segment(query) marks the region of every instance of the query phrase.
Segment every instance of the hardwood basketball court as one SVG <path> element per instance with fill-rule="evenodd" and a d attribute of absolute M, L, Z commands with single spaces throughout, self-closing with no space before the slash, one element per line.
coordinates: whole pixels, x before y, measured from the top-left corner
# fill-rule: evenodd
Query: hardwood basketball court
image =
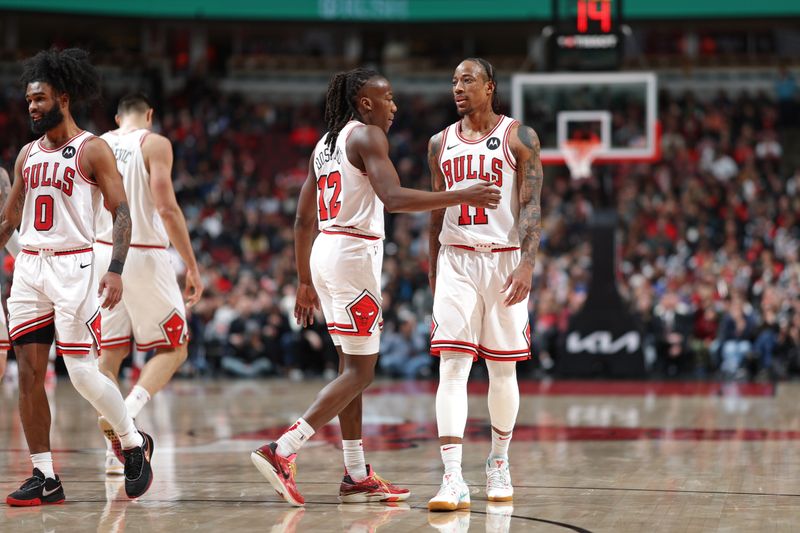
<path fill-rule="evenodd" d="M 367 459 L 382 476 L 413 490 L 408 504 L 341 505 L 336 498 L 343 470 L 338 428 L 332 425 L 319 432 L 298 456 L 298 484 L 308 503 L 297 510 L 279 499 L 249 461 L 249 452 L 297 419 L 323 382 L 253 381 L 176 382 L 149 403 L 136 422 L 156 438 L 155 481 L 150 491 L 138 501 L 127 501 L 121 479 L 107 478 L 103 472 L 104 444 L 91 408 L 64 379 L 50 393 L 53 416 L 52 444 L 56 469 L 63 480 L 67 501 L 62 505 L 26 509 L 1 506 L 0 531 L 81 531 L 120 532 L 264 530 L 274 532 L 327 531 L 361 532 L 390 531 L 568 531 L 615 532 L 796 531 L 800 505 L 800 461 L 796 446 L 800 437 L 800 385 L 628 382 L 526 382 L 521 385 L 521 409 L 510 453 L 515 492 L 513 505 L 487 503 L 484 492 L 484 463 L 490 444 L 485 382 L 471 382 L 469 419 L 464 450 L 464 475 L 472 490 L 472 512 L 427 513 L 426 502 L 438 489 L 441 471 L 434 414 L 435 382 L 378 382 L 365 398 L 365 447 Z M 0 388 L 0 490 L 7 495 L 30 475 L 31 467 L 17 411 L 15 387 L 5 382 Z"/>

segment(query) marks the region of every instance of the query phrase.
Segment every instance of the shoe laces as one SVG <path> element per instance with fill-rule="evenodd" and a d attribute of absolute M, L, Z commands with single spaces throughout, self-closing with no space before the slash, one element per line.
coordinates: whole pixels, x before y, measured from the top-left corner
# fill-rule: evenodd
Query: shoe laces
<path fill-rule="evenodd" d="M 42 485 L 45 483 L 46 479 L 33 475 L 26 479 L 21 486 L 20 490 L 31 488 L 35 486 Z"/>
<path fill-rule="evenodd" d="M 445 477 L 440 487 L 440 493 L 444 492 L 452 495 L 456 497 L 460 497 L 461 492 L 461 485 L 465 482 L 454 477 Z"/>
<path fill-rule="evenodd" d="M 487 485 L 494 488 L 507 488 L 510 484 L 510 477 L 508 474 L 508 469 L 494 466 L 490 466 L 487 472 Z"/>
<path fill-rule="evenodd" d="M 130 450 L 123 450 L 123 454 L 125 459 L 124 468 L 126 478 L 137 478 L 141 472 L 144 460 L 144 444 L 140 447 L 134 448 Z"/>

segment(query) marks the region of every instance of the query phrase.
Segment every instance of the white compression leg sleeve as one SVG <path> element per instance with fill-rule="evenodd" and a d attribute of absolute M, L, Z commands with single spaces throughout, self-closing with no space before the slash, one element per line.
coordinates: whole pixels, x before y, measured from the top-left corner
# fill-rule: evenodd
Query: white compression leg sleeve
<path fill-rule="evenodd" d="M 452 437 L 463 438 L 468 412 L 467 382 L 472 364 L 472 355 L 456 352 L 448 352 L 442 351 L 440 355 L 440 364 L 439 368 L 440 378 L 436 396 L 436 409 L 438 432 L 440 437 Z"/>
<path fill-rule="evenodd" d="M 509 432 L 513 430 L 519 409 L 519 389 L 516 374 L 516 362 L 511 362 L 486 360 L 489 377 L 488 404 L 490 419 L 492 426 L 503 432 Z"/>
<path fill-rule="evenodd" d="M 91 352 L 84 356 L 64 356 L 64 362 L 71 381 L 76 390 L 106 419 L 123 441 L 123 448 L 141 445 L 141 441 L 132 419 L 128 414 L 124 400 L 117 386 L 99 370 L 94 347 Z M 124 441 L 124 437 L 130 437 L 129 444 Z"/>

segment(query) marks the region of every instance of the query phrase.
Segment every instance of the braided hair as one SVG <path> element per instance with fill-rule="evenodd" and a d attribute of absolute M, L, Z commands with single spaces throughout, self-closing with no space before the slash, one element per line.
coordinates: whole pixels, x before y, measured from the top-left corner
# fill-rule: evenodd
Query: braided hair
<path fill-rule="evenodd" d="M 68 94 L 70 101 L 70 106 L 86 104 L 100 97 L 100 77 L 98 71 L 89 61 L 89 54 L 84 50 L 77 48 L 70 48 L 62 50 L 52 49 L 39 52 L 23 62 L 23 70 L 20 80 L 25 86 L 33 82 L 44 82 L 50 85 L 57 94 Z"/>
<path fill-rule="evenodd" d="M 325 114 L 325 119 L 328 135 L 326 142 L 328 149 L 332 151 L 341 130 L 354 115 L 358 116 L 355 98 L 360 90 L 369 79 L 379 76 L 377 71 L 365 68 L 357 68 L 346 72 L 340 72 L 331 77 L 326 95 Z"/>
<path fill-rule="evenodd" d="M 465 59 L 465 61 L 470 61 L 479 64 L 484 70 L 488 81 L 494 82 L 494 90 L 492 94 L 491 106 L 494 113 L 500 114 L 500 103 L 497 88 L 497 82 L 495 78 L 495 71 L 492 65 L 486 59 L 475 57 Z"/>

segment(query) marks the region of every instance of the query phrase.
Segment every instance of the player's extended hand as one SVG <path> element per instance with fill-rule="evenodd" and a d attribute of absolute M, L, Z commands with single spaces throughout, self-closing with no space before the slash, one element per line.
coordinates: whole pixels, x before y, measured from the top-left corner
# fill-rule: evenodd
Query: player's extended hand
<path fill-rule="evenodd" d="M 314 323 L 314 310 L 320 308 L 320 303 L 319 298 L 312 284 L 308 283 L 300 283 L 297 288 L 294 316 L 299 326 L 306 327 Z"/>
<path fill-rule="evenodd" d="M 500 189 L 492 183 L 486 182 L 480 182 L 460 191 L 462 194 L 462 203 L 476 207 L 494 209 L 498 206 L 501 196 Z"/>
<path fill-rule="evenodd" d="M 104 308 L 113 309 L 115 306 L 121 299 L 123 289 L 121 275 L 113 272 L 106 272 L 101 279 L 99 284 L 98 293 L 99 298 L 105 291 L 105 300 L 100 304 Z"/>
<path fill-rule="evenodd" d="M 520 263 L 508 277 L 501 291 L 502 292 L 508 292 L 503 304 L 510 306 L 518 303 L 524 301 L 531 291 L 532 281 L 533 267 L 525 263 Z"/>
<path fill-rule="evenodd" d="M 204 286 L 199 271 L 195 268 L 187 269 L 186 273 L 185 282 L 184 297 L 186 300 L 187 307 L 191 307 L 199 301 L 204 291 Z"/>

